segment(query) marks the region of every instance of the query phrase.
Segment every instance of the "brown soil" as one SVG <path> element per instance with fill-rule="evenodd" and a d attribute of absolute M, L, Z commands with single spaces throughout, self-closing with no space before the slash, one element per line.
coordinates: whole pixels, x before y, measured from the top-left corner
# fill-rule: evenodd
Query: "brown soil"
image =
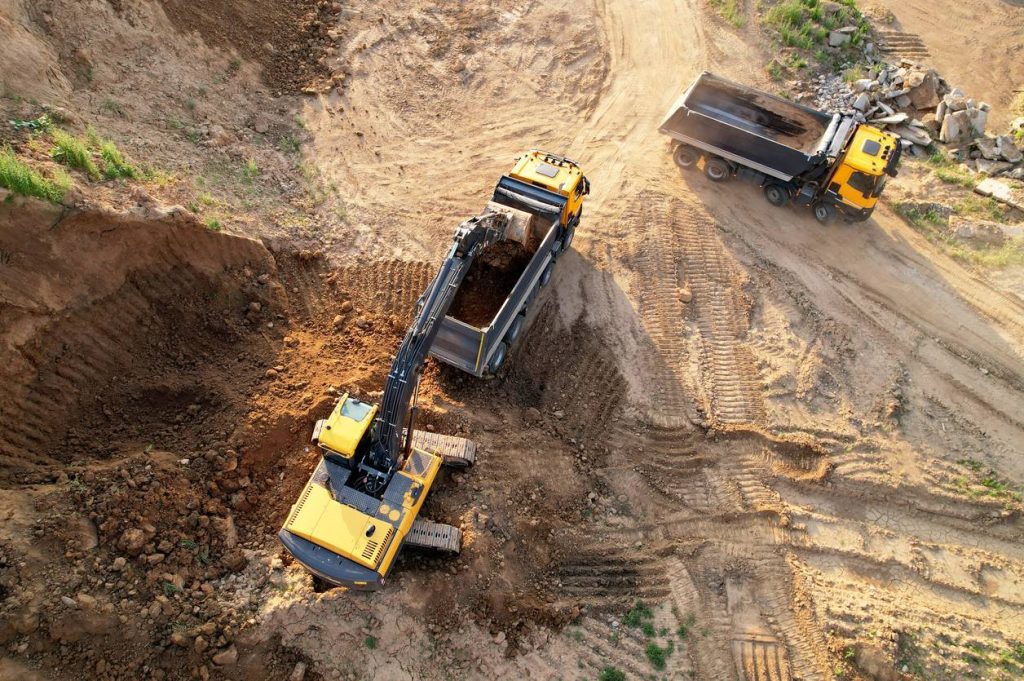
<path fill-rule="evenodd" d="M 295 2 L 224 1 L 197 3 L 186 0 L 159 0 L 165 12 L 176 28 L 183 32 L 198 32 L 209 46 L 224 46 L 237 51 L 244 58 L 260 64 L 265 79 L 278 93 L 299 91 L 307 88 L 330 87 L 330 73 L 325 64 L 325 50 L 329 43 L 328 32 L 341 10 L 341 4 L 322 0 L 302 0 Z"/>
<path fill-rule="evenodd" d="M 500 241 L 481 252 L 473 262 L 449 310 L 449 315 L 472 326 L 481 328 L 488 325 L 495 317 L 518 281 L 533 255 L 522 244 L 512 241 Z"/>

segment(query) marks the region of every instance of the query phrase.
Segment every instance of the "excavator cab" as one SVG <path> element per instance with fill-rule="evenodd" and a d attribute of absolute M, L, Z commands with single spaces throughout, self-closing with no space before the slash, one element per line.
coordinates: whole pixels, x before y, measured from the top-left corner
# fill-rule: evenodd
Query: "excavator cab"
<path fill-rule="evenodd" d="M 378 410 L 377 406 L 360 400 L 345 393 L 327 418 L 317 421 L 311 441 L 320 447 L 326 459 L 337 465 L 352 469 L 368 445 L 367 434 L 371 427 Z"/>

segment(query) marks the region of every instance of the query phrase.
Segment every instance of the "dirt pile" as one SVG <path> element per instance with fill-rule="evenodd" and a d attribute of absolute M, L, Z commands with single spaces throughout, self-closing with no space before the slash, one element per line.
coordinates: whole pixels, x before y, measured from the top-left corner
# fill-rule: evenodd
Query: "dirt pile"
<path fill-rule="evenodd" d="M 516 241 L 500 241 L 483 251 L 471 265 L 449 311 L 449 315 L 470 325 L 483 328 L 493 320 L 523 273 L 533 254 Z"/>
<path fill-rule="evenodd" d="M 197 31 L 207 45 L 226 47 L 237 51 L 246 59 L 261 64 L 266 82 L 279 94 L 309 89 L 318 90 L 331 86 L 330 74 L 324 63 L 330 43 L 329 31 L 342 9 L 342 3 L 323 0 L 302 0 L 298 2 L 205 2 L 201 6 L 187 0 L 160 0 L 160 4 L 175 27 L 184 33 Z M 128 11 L 123 2 L 111 2 L 120 14 Z"/>

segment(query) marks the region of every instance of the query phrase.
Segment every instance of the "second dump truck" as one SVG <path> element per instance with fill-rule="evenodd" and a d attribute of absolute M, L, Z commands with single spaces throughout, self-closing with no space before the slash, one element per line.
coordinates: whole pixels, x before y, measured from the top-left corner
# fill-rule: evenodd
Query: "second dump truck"
<path fill-rule="evenodd" d="M 703 156 L 704 175 L 718 183 L 736 176 L 759 184 L 769 202 L 778 207 L 790 203 L 811 207 L 818 222 L 829 223 L 838 213 L 850 221 L 868 220 L 889 177 L 895 177 L 901 153 L 901 138 L 841 114 L 828 114 L 705 72 L 698 77 L 673 106 L 659 130 L 675 140 L 674 159 L 679 168 L 695 168 Z"/>

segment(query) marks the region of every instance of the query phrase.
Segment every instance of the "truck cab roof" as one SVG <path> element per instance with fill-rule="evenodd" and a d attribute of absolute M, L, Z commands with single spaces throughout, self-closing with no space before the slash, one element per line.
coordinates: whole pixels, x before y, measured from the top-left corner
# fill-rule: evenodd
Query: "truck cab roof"
<path fill-rule="evenodd" d="M 881 175 L 886 169 L 899 141 L 894 135 L 870 126 L 861 124 L 857 129 L 849 143 L 845 162 L 855 169 L 873 176 Z"/>
<path fill-rule="evenodd" d="M 509 175 L 514 178 L 533 184 L 542 186 L 563 196 L 567 195 L 576 185 L 582 176 L 582 171 L 574 161 L 555 155 L 533 150 L 519 158 Z"/>

